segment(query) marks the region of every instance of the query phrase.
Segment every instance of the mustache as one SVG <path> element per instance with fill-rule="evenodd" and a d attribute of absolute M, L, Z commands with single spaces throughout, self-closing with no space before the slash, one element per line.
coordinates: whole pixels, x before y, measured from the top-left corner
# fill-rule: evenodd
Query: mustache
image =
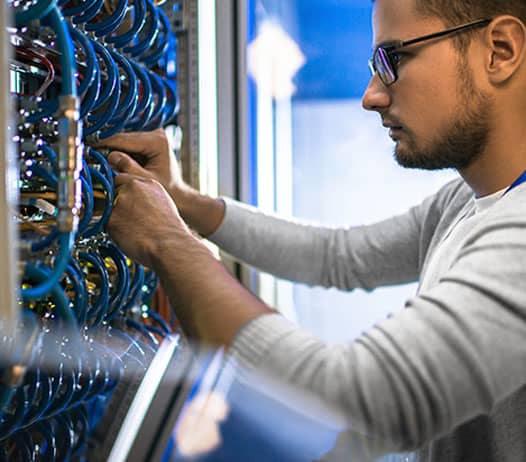
<path fill-rule="evenodd" d="M 403 124 L 398 120 L 394 118 L 386 117 L 382 117 L 382 125 L 386 128 L 402 128 Z"/>

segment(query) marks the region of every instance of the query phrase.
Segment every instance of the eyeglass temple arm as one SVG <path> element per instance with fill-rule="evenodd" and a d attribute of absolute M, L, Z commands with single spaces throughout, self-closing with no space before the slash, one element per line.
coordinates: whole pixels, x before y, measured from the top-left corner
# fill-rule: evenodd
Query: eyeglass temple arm
<path fill-rule="evenodd" d="M 484 26 L 491 23 L 492 19 L 486 19 L 482 20 L 479 20 L 466 24 L 442 31 L 414 39 L 406 41 L 401 41 L 399 45 L 395 48 L 403 47 L 424 41 L 442 37 L 447 35 L 456 33 L 460 31 L 474 27 L 480 26 Z"/>

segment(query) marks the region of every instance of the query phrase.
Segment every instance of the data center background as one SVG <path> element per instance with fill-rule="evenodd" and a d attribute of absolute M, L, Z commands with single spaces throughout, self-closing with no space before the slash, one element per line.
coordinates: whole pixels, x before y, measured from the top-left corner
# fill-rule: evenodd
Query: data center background
<path fill-rule="evenodd" d="M 13 200 L 17 207 L 2 231 L 17 248 L 2 251 L 18 255 L 10 276 L 5 274 L 7 283 L 16 280 L 13 306 L 2 308 L 0 383 L 0 461 L 126 460 L 127 452 L 116 453 L 114 447 L 145 376 L 157 360 L 166 367 L 175 361 L 179 379 L 188 372 L 189 358 L 181 352 L 185 341 L 178 335 L 176 321 L 152 271 L 130 261 L 104 231 L 114 201 L 113 173 L 106 159 L 107 153 L 87 146 L 121 131 L 152 130 L 161 127 L 177 127 L 180 104 L 178 86 L 178 35 L 182 28 L 183 1 L 129 0 L 17 0 L 3 2 L 2 23 L 4 54 L 2 83 L 10 92 L 3 111 L 4 182 L 7 186 L 4 212 Z M 9 300 L 7 287 L 2 302 Z"/>

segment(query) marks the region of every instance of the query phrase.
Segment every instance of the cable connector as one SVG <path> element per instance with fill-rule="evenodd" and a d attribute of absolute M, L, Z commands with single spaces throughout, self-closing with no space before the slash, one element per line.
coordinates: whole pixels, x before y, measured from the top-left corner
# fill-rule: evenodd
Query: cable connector
<path fill-rule="evenodd" d="M 59 232 L 77 232 L 81 205 L 81 188 L 80 173 L 82 165 L 81 123 L 79 119 L 79 98 L 69 95 L 59 97 L 59 113 L 58 130 L 59 134 L 58 165 L 59 174 L 58 178 L 57 205 L 59 210 L 57 218 Z"/>

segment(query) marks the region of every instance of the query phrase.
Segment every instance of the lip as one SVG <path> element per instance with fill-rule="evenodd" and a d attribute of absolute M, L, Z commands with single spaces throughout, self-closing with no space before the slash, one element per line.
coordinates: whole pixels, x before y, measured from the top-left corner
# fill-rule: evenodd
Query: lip
<path fill-rule="evenodd" d="M 400 126 L 392 125 L 388 124 L 384 124 L 383 126 L 389 129 L 389 136 L 394 140 L 398 140 L 400 135 L 403 130 L 404 129 Z"/>
<path fill-rule="evenodd" d="M 385 128 L 394 129 L 402 129 L 402 126 L 399 126 L 395 124 L 389 123 L 383 123 L 383 125 Z"/>

